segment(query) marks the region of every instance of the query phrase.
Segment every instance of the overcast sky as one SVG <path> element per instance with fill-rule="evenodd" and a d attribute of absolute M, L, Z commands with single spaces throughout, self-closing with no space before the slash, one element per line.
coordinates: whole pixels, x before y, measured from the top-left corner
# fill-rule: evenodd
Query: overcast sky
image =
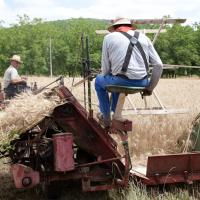
<path fill-rule="evenodd" d="M 118 17 L 125 17 L 133 19 L 142 18 L 160 18 L 165 15 L 169 15 L 174 18 L 187 18 L 187 24 L 191 24 L 195 22 L 200 22 L 200 0 L 120 0 L 122 1 L 116 0 L 38 0 L 0 0 L 0 21 L 3 20 L 4 21 L 3 25 L 8 26 L 9 24 L 16 23 L 17 15 L 27 14 L 31 19 L 36 17 L 38 18 L 42 18 L 45 20 L 53 20 L 75 18 L 81 17 L 88 18 L 111 19 Z"/>

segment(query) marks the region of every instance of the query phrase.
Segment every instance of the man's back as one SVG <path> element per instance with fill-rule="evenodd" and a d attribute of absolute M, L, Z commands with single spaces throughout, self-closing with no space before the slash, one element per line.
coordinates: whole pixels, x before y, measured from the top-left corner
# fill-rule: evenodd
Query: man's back
<path fill-rule="evenodd" d="M 105 36 L 103 45 L 102 54 L 102 70 L 103 74 L 107 74 L 109 70 L 111 70 L 111 72 L 114 76 L 122 72 L 121 71 L 128 47 L 129 43 L 130 43 L 129 39 L 119 32 L 114 32 Z M 127 77 L 131 79 L 140 79 L 146 76 L 147 74 L 145 66 L 144 61 L 140 52 L 135 46 L 133 49 L 131 58 L 128 67 L 126 74 Z M 145 53 L 148 63 L 151 62 L 150 63 L 154 65 L 158 64 L 162 64 L 162 63 L 149 38 L 145 36 L 146 35 L 140 33 L 139 36 L 138 40 L 140 43 Z M 134 35 L 134 31 L 132 30 L 128 30 L 130 31 L 126 32 L 132 36 Z"/>
<path fill-rule="evenodd" d="M 130 20 L 125 18 L 118 18 L 112 22 L 113 24 L 107 28 L 111 33 L 105 36 L 103 43 L 102 52 L 102 62 L 101 69 L 102 73 L 97 76 L 95 80 L 95 87 L 97 94 L 99 102 L 100 115 L 97 116 L 103 116 L 99 119 L 103 119 L 104 125 L 107 128 L 110 124 L 110 111 L 116 112 L 115 111 L 119 95 L 120 94 L 116 92 L 112 92 L 112 102 L 110 102 L 109 96 L 106 87 L 109 85 L 121 86 L 130 87 L 141 87 L 145 88 L 143 92 L 144 95 L 151 95 L 153 90 L 157 84 L 161 75 L 162 71 L 162 62 L 160 59 L 149 38 L 143 34 L 139 34 L 139 37 L 137 32 L 135 32 Z M 149 80 L 147 74 L 149 64 L 153 65 L 153 68 L 151 76 L 150 81 Z M 129 42 L 133 40 L 129 35 L 139 39 L 133 43 Z"/>

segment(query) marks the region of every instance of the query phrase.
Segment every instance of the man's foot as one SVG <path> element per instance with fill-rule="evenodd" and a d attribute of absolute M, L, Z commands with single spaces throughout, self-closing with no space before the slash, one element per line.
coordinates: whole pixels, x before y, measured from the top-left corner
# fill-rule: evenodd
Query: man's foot
<path fill-rule="evenodd" d="M 105 127 L 103 128 L 109 128 L 111 123 L 111 119 L 109 118 L 104 118 L 103 114 L 100 112 L 98 113 L 97 114 L 97 119 L 98 119 L 100 124 L 103 126 Z"/>

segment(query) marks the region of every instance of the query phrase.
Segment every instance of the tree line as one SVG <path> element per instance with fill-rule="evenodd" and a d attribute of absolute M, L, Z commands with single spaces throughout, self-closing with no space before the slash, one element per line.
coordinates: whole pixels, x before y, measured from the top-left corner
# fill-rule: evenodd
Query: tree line
<path fill-rule="evenodd" d="M 83 62 L 83 54 L 81 42 L 81 38 L 83 34 L 89 38 L 89 47 L 91 63 L 91 67 L 95 69 L 100 69 L 101 49 L 104 35 L 96 35 L 95 30 L 100 29 L 107 29 L 108 24 L 105 20 L 89 19 L 85 19 L 81 18 L 77 19 L 61 20 L 49 22 L 44 22 L 42 19 L 36 18 L 32 20 L 26 15 L 22 16 L 18 16 L 18 22 L 12 25 L 8 28 L 3 27 L 0 23 L 0 75 L 2 76 L 9 63 L 9 59 L 14 54 L 19 54 L 23 61 L 20 71 L 21 74 L 32 75 L 50 75 L 50 49 L 51 47 L 51 52 L 53 71 L 53 75 L 67 75 L 71 76 L 83 74 L 82 60 Z M 155 46 L 163 62 L 168 64 L 181 65 L 200 66 L 200 23 L 195 23 L 194 25 L 190 26 L 175 25 L 166 27 L 167 32 L 161 34 L 156 42 Z M 188 71 L 194 74 L 200 75 L 199 69 L 191 69 Z M 184 74 L 184 69 L 179 69 L 178 74 Z M 155 26 L 144 26 L 141 28 L 155 28 Z M 152 34 L 147 35 L 151 38 L 153 38 Z"/>

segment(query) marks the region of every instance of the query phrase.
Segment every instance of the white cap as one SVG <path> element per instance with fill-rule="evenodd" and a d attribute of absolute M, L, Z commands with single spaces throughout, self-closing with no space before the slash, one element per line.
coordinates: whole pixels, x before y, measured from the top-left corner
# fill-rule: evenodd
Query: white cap
<path fill-rule="evenodd" d="M 114 26 L 119 25 L 132 25 L 131 20 L 130 20 L 126 18 L 118 18 L 116 19 L 111 21 L 112 25 L 109 26 L 108 29 L 111 33 L 114 29 Z"/>

